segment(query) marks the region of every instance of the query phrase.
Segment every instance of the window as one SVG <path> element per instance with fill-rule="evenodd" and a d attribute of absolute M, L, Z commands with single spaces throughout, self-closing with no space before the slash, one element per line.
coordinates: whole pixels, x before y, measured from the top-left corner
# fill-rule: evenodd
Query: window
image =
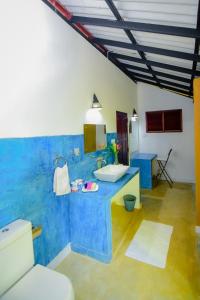
<path fill-rule="evenodd" d="M 154 111 L 146 112 L 146 132 L 182 132 L 182 111 L 181 109 L 178 109 L 174 110 Z"/>

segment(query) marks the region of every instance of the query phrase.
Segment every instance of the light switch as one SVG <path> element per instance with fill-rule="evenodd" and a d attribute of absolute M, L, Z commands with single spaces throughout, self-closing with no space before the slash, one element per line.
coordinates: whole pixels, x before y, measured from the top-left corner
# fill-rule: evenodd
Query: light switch
<path fill-rule="evenodd" d="M 77 146 L 77 148 L 74 148 L 74 155 L 76 156 L 80 156 L 80 150 Z"/>

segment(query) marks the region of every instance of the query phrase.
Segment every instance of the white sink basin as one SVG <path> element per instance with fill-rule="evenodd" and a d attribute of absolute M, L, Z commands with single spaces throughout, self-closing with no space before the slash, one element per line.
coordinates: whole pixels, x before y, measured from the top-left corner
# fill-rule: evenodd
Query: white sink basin
<path fill-rule="evenodd" d="M 115 182 L 119 179 L 125 174 L 129 167 L 121 164 L 117 165 L 113 165 L 112 164 L 108 165 L 95 171 L 94 172 L 95 177 L 100 180 L 104 181 Z"/>

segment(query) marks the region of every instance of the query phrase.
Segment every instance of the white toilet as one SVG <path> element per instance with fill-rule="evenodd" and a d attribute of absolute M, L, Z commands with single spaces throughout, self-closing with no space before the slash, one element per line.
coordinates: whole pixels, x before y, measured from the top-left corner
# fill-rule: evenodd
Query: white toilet
<path fill-rule="evenodd" d="M 34 265 L 34 258 L 32 236 L 32 227 L 30 222 L 22 220 L 17 220 L 0 230 L 0 299 L 5 300 L 74 300 L 74 293 L 72 285 L 69 279 L 65 276 L 57 272 L 40 265 Z"/>

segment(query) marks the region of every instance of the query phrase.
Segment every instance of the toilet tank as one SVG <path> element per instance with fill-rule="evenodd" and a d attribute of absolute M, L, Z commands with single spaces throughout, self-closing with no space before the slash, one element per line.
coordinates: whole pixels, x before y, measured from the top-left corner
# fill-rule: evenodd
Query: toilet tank
<path fill-rule="evenodd" d="M 0 296 L 8 289 L 28 271 L 33 267 L 34 261 L 33 245 L 32 236 L 32 226 L 30 222 L 23 220 L 19 219 L 8 225 L 0 229 L 0 287 Z"/>

